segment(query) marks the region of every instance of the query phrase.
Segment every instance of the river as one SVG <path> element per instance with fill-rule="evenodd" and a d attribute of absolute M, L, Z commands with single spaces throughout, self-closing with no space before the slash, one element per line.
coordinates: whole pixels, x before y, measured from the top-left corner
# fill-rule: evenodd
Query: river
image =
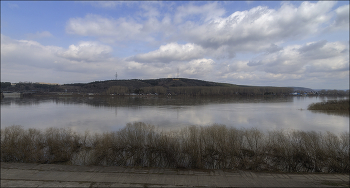
<path fill-rule="evenodd" d="M 81 97 L 23 98 L 3 98 L 1 101 L 1 128 L 13 125 L 20 125 L 26 128 L 35 128 L 44 129 L 49 127 L 70 128 L 78 132 L 90 131 L 100 133 L 108 131 L 115 131 L 120 129 L 130 122 L 143 122 L 155 125 L 162 129 L 175 129 L 190 125 L 208 126 L 214 124 L 222 124 L 239 128 L 248 128 L 255 127 L 262 130 L 290 129 L 308 131 L 330 131 L 334 133 L 340 133 L 345 131 L 349 131 L 349 114 L 326 113 L 307 110 L 308 105 L 312 103 L 343 98 L 319 97 L 302 97 L 298 96 L 278 97 L 179 97 L 141 96 L 117 97 Z"/>

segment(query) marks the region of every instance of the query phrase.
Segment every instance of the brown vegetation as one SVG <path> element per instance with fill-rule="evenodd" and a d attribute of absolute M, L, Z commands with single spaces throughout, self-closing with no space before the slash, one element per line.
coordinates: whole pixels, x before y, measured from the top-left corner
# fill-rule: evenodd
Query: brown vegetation
<path fill-rule="evenodd" d="M 139 122 L 127 124 L 125 128 L 118 131 L 101 134 L 91 134 L 87 132 L 83 134 L 77 134 L 68 129 L 49 128 L 44 131 L 33 129 L 24 130 L 21 126 L 12 126 L 1 129 L 1 161 L 6 162 L 61 163 L 91 165 L 104 165 L 181 168 L 218 169 L 235 169 L 265 171 L 310 172 L 349 172 L 350 168 L 349 159 L 349 132 L 338 135 L 328 132 L 324 133 L 311 131 L 270 131 L 266 133 L 255 128 L 245 129 L 239 129 L 223 125 L 201 126 L 189 126 L 176 131 L 161 131 L 154 126 Z"/>
<path fill-rule="evenodd" d="M 122 86 L 111 86 L 106 92 L 107 95 L 114 94 L 121 95 L 128 94 L 129 92 L 129 91 L 128 87 Z"/>
<path fill-rule="evenodd" d="M 150 93 L 154 94 L 158 94 L 163 95 L 167 94 L 167 88 L 166 88 L 162 86 L 155 86 L 153 87 L 145 87 L 141 88 L 141 91 L 146 94 Z"/>
<path fill-rule="evenodd" d="M 323 110 L 330 111 L 328 110 L 337 111 L 347 111 L 349 113 L 350 108 L 349 107 L 349 99 L 345 99 L 341 100 L 330 100 L 326 102 L 322 102 L 310 104 L 308 107 L 308 110 Z"/>
<path fill-rule="evenodd" d="M 349 95 L 349 90 L 321 90 L 317 92 L 319 93 L 317 94 L 321 95 L 336 96 L 349 96 L 350 94 Z"/>
<path fill-rule="evenodd" d="M 215 86 L 211 87 L 199 86 L 196 86 L 192 87 L 170 87 L 168 91 L 172 94 L 181 95 L 202 96 L 215 95 L 288 95 L 288 94 L 293 92 L 293 88 L 281 87 L 263 87 L 251 86 L 247 87 L 235 86 Z"/>

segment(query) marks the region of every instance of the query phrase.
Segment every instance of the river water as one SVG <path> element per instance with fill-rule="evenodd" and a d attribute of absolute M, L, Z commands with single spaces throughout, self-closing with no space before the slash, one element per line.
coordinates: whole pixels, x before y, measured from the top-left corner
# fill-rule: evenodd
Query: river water
<path fill-rule="evenodd" d="M 5 98 L 1 100 L 1 128 L 13 125 L 20 125 L 26 128 L 35 128 L 44 129 L 50 127 L 66 128 L 68 127 L 78 132 L 90 131 L 100 133 L 108 131 L 115 131 L 120 129 L 130 122 L 143 122 L 155 125 L 162 129 L 175 129 L 190 125 L 208 126 L 214 124 L 224 124 L 227 126 L 233 126 L 237 128 L 248 128 L 255 127 L 262 130 L 290 129 L 308 131 L 330 131 L 334 133 L 340 133 L 345 131 L 349 131 L 349 114 L 326 113 L 307 110 L 308 105 L 312 103 L 343 98 L 317 97 L 298 97 L 294 96 L 282 97 L 175 97 L 141 96 L 131 96 L 129 97 L 82 97 L 78 98 L 72 97 L 42 98 Z"/>

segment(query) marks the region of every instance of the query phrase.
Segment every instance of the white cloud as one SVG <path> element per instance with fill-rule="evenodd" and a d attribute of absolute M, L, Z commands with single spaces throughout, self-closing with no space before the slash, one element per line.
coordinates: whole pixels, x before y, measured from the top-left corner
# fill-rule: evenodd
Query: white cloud
<path fill-rule="evenodd" d="M 94 42 L 83 42 L 71 45 L 68 49 L 55 46 L 45 46 L 35 41 L 25 40 L 14 40 L 1 34 L 1 59 L 2 65 L 1 78 L 12 82 L 21 81 L 42 81 L 56 83 L 89 82 L 97 80 L 113 79 L 116 71 L 120 79 L 140 78 L 141 79 L 171 77 L 175 77 L 179 68 L 180 77 L 194 78 L 198 79 L 250 85 L 301 86 L 315 88 L 322 88 L 320 83 L 325 84 L 333 84 L 328 88 L 347 88 L 349 75 L 349 43 L 318 41 L 299 45 L 291 45 L 277 51 L 263 54 L 251 60 L 226 60 L 221 63 L 209 58 L 188 58 L 188 60 L 176 61 L 168 63 L 154 62 L 146 62 L 131 60 L 123 60 L 113 57 L 101 57 L 102 52 L 111 52 L 111 47 Z M 159 54 L 166 53 L 166 49 L 175 51 L 179 50 L 184 56 L 194 50 L 197 45 L 189 44 L 184 45 L 174 44 L 168 44 L 158 50 L 148 54 L 147 60 L 159 58 Z M 101 60 L 92 63 L 86 60 Z M 319 85 L 306 85 L 315 82 Z M 195 54 L 196 50 L 191 52 Z"/>
<path fill-rule="evenodd" d="M 6 36 L 1 35 L 1 64 L 3 65 L 7 64 L 16 65 L 26 64 L 28 66 L 44 67 L 48 67 L 51 59 L 54 53 L 58 52 L 61 48 L 53 46 L 44 46 L 39 43 L 35 41 L 29 40 L 14 40 Z"/>
<path fill-rule="evenodd" d="M 311 42 L 304 45 L 295 45 L 284 47 L 284 49 L 274 53 L 269 54 L 265 54 L 247 63 L 248 66 L 253 67 L 257 70 L 263 70 L 268 73 L 279 74 L 277 73 L 290 74 L 307 74 L 313 72 L 339 72 L 348 71 L 349 67 L 349 45 L 339 42 L 329 42 L 322 40 L 324 41 Z"/>
<path fill-rule="evenodd" d="M 237 52 L 243 52 L 247 51 L 254 52 L 258 52 L 266 50 L 270 48 L 270 44 L 280 42 L 288 39 L 299 38 L 303 38 L 309 35 L 319 32 L 321 25 L 330 20 L 331 16 L 329 12 L 334 4 L 334 2 L 322 2 L 312 3 L 304 2 L 297 8 L 290 4 L 286 3 L 283 4 L 280 9 L 276 10 L 265 7 L 259 6 L 246 11 L 239 11 L 235 12 L 226 18 L 218 18 L 208 23 L 201 24 L 189 23 L 180 26 L 181 35 L 189 41 L 193 42 L 207 48 L 217 48 L 224 45 L 229 45 L 231 49 Z"/>
<path fill-rule="evenodd" d="M 96 42 L 86 41 L 82 42 L 81 42 L 77 45 L 71 44 L 67 50 L 63 50 L 57 53 L 57 55 L 71 60 L 78 61 L 95 62 L 99 61 L 103 61 L 111 57 L 110 53 L 112 52 L 112 48 L 109 46 L 100 44 Z"/>
<path fill-rule="evenodd" d="M 205 50 L 201 47 L 197 45 L 189 43 L 187 44 L 182 45 L 175 43 L 169 43 L 171 44 L 162 45 L 158 50 L 143 54 L 139 54 L 134 56 L 128 59 L 131 59 L 140 62 L 154 62 L 169 63 L 173 61 L 185 61 L 194 59 L 199 58 L 205 56 Z"/>
<path fill-rule="evenodd" d="M 343 5 L 335 10 L 336 16 L 335 20 L 334 20 L 333 24 L 330 25 L 329 30 L 341 30 L 339 29 L 345 30 L 349 30 L 349 5 Z"/>
<path fill-rule="evenodd" d="M 180 65 L 179 67 L 182 71 L 185 76 L 192 77 L 194 76 L 198 78 L 203 77 L 207 77 L 206 73 L 207 74 L 212 73 L 215 65 L 215 63 L 212 59 L 208 59 L 202 58 L 204 59 L 199 59 L 193 60 L 185 64 Z"/>
<path fill-rule="evenodd" d="M 207 59 L 203 58 L 201 59 L 197 59 L 189 61 L 185 61 L 173 63 L 166 64 L 162 63 L 142 63 L 134 61 L 124 61 L 123 64 L 125 68 L 122 72 L 126 73 L 132 78 L 157 78 L 172 77 L 176 77 L 177 73 L 177 69 L 179 69 L 180 77 L 203 79 L 211 80 L 213 78 L 212 75 L 215 71 L 213 70 L 216 64 L 212 59 Z"/>
<path fill-rule="evenodd" d="M 104 42 L 112 43 L 116 41 L 131 40 L 137 40 L 144 39 L 142 40 L 152 39 L 146 34 L 150 33 L 146 30 L 148 29 L 142 30 L 144 29 L 143 25 L 138 23 L 132 19 L 121 18 L 117 19 L 113 19 L 105 18 L 101 16 L 92 14 L 88 14 L 83 18 L 72 18 L 67 22 L 66 29 L 67 33 L 71 34 L 75 34 L 83 36 L 93 36 L 97 37 Z"/>
<path fill-rule="evenodd" d="M 277 85 L 284 86 L 288 83 L 303 86 L 304 82 L 332 83 L 337 79 L 341 80 L 339 87 L 348 83 L 349 57 L 349 42 L 334 42 L 334 36 L 329 37 L 325 35 L 339 30 L 348 31 L 349 27 L 349 4 L 334 9 L 335 2 L 327 1 L 319 2 L 303 2 L 298 6 L 284 1 L 279 8 L 271 8 L 264 6 L 259 6 L 246 10 L 231 12 L 229 16 L 226 11 L 230 11 L 224 4 L 219 2 L 199 3 L 180 3 L 183 5 L 176 8 L 177 3 L 150 2 L 142 3 L 136 7 L 126 7 L 133 9 L 133 15 L 127 15 L 120 17 L 112 17 L 109 9 L 103 13 L 87 14 L 83 17 L 73 17 L 66 22 L 66 32 L 76 36 L 69 36 L 83 42 L 71 44 L 67 49 L 57 46 L 45 46 L 34 40 L 53 36 L 49 31 L 32 33 L 27 35 L 27 40 L 15 40 L 1 35 L 1 47 L 2 75 L 10 76 L 11 72 L 16 72 L 16 76 L 12 75 L 12 79 L 21 74 L 33 77 L 29 72 L 41 72 L 38 70 L 46 70 L 56 77 L 64 80 L 50 82 L 76 82 L 80 80 L 86 82 L 95 80 L 112 79 L 117 70 L 119 79 L 175 77 L 179 68 L 181 77 L 186 77 L 242 84 Z M 95 6 L 105 8 L 121 9 L 130 4 L 122 2 L 90 2 Z M 114 57 L 112 53 L 124 55 L 124 57 Z M 299 41 L 308 41 L 305 45 Z M 65 75 L 64 79 L 56 75 Z M 150 47 L 157 50 L 148 50 Z"/>
<path fill-rule="evenodd" d="M 225 45 L 215 49 L 208 48 L 206 49 L 200 46 L 193 43 L 182 44 L 174 43 L 170 43 L 165 45 L 161 45 L 158 50 L 157 50 L 142 54 L 138 54 L 134 56 L 127 58 L 127 60 L 133 60 L 139 62 L 149 63 L 153 62 L 166 63 L 184 61 L 190 61 L 196 59 L 206 57 L 204 58 L 211 57 L 221 60 L 220 59 L 232 58 L 235 56 L 235 52 L 231 50 L 230 46 Z"/>
<path fill-rule="evenodd" d="M 309 36 L 319 33 L 332 17 L 331 10 L 335 3 L 331 2 L 320 1 L 315 3 L 303 2 L 298 8 L 289 3 L 283 3 L 279 9 L 270 9 L 267 7 L 260 6 L 244 11 L 236 11 L 227 17 L 223 17 L 226 11 L 216 2 L 198 6 L 191 3 L 188 5 L 177 7 L 173 16 L 166 14 L 162 15 L 158 9 L 150 4 L 141 4 L 141 8 L 144 12 L 140 12 L 141 17 L 113 19 L 92 14 L 88 14 L 83 18 L 72 18 L 67 22 L 66 31 L 71 34 L 96 37 L 104 42 L 129 41 L 154 42 L 164 40 L 168 43 L 172 43 L 179 40 L 199 45 L 205 49 L 211 49 L 214 57 L 221 58 L 230 58 L 235 57 L 235 54 L 241 52 L 266 52 L 270 53 L 275 50 L 279 50 L 279 46 L 272 46 L 290 39 L 304 39 Z M 337 8 L 339 23 L 343 23 L 346 15 L 345 7 Z M 155 10 L 150 12 L 148 8 Z"/>
<path fill-rule="evenodd" d="M 217 2 L 212 2 L 214 3 L 208 3 L 201 6 L 190 5 L 186 6 L 182 6 L 178 7 L 175 16 L 174 14 L 174 19 L 175 23 L 182 23 L 185 19 L 188 20 L 196 19 L 195 15 L 196 16 L 199 15 L 199 20 L 204 21 L 206 22 L 220 17 L 226 13 L 225 9 L 219 6 Z"/>
<path fill-rule="evenodd" d="M 251 85 L 259 85 L 290 86 L 300 86 L 314 88 L 348 88 L 349 80 L 349 44 L 345 42 L 330 42 L 322 40 L 303 44 L 305 45 L 295 45 L 285 46 L 284 48 L 274 52 L 262 54 L 250 60 L 244 61 L 234 60 L 221 63 L 216 65 L 214 69 L 216 73 L 214 78 L 220 81 L 226 81 L 230 80 L 231 83 L 237 83 Z M 323 85 L 329 85 L 326 87 Z"/>
<path fill-rule="evenodd" d="M 115 63 L 118 59 L 114 58 L 106 58 L 106 52 L 110 52 L 111 48 L 107 46 L 92 42 L 82 42 L 77 45 L 72 45 L 67 49 L 55 46 L 45 46 L 35 41 L 29 40 L 15 40 L 1 34 L 1 75 L 2 79 L 11 80 L 13 82 L 24 81 L 62 83 L 80 82 L 93 81 L 102 77 L 105 77 L 106 74 L 110 74 L 111 79 L 115 73 L 115 69 L 119 66 L 123 66 Z M 86 62 L 95 60 L 94 64 Z M 36 74 L 40 72 L 46 72 L 41 74 Z"/>
<path fill-rule="evenodd" d="M 151 18 L 159 17 L 160 16 L 160 12 L 159 11 L 156 7 L 155 5 L 159 5 L 159 2 L 155 2 L 149 1 L 151 2 L 143 3 L 141 4 L 140 7 L 143 11 L 144 12 L 140 12 L 140 15 L 144 17 Z"/>
<path fill-rule="evenodd" d="M 123 65 L 118 71 L 118 75 L 120 71 L 124 75 L 122 76 L 127 76 L 128 78 L 145 79 L 143 78 L 152 79 L 168 77 L 174 72 L 171 64 L 163 65 L 165 64 L 147 63 L 141 63 L 133 61 L 122 61 L 121 64 Z"/>

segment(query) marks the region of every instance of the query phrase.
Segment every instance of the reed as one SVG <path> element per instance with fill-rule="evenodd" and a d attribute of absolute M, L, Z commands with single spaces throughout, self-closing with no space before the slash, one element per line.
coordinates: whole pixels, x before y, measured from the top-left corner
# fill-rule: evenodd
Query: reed
<path fill-rule="evenodd" d="M 349 103 L 350 103 L 349 99 L 344 99 L 340 100 L 330 100 L 326 102 L 322 102 L 310 104 L 308 107 L 308 110 L 315 110 L 338 111 L 345 111 L 349 112 L 350 108 L 349 107 Z"/>
<path fill-rule="evenodd" d="M 81 134 L 76 133 L 68 129 L 49 128 L 43 131 L 38 129 L 24 129 L 20 126 L 15 125 L 1 129 L 1 162 L 47 163 L 53 163 L 87 165 L 128 166 L 170 168 L 211 169 L 233 169 L 263 171 L 304 172 L 349 172 L 350 168 L 349 159 L 349 133 L 347 132 L 337 135 L 330 132 L 300 131 L 293 130 L 289 131 L 281 130 L 276 130 L 265 132 L 255 128 L 241 129 L 216 124 L 209 126 L 189 126 L 173 131 L 164 131 L 157 127 L 140 122 L 128 123 L 122 130 L 100 134 L 92 134 L 88 132 Z"/>

